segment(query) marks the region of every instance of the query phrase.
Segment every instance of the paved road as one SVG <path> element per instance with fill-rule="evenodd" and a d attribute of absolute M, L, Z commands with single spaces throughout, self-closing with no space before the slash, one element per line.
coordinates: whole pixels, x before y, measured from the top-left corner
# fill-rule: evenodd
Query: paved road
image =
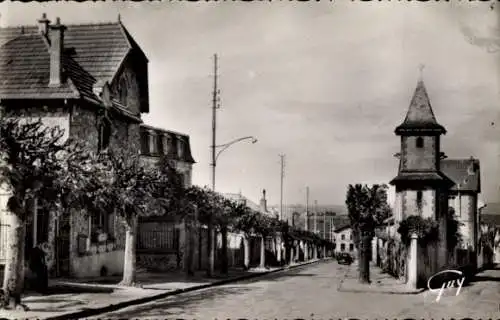
<path fill-rule="evenodd" d="M 400 319 L 411 317 L 423 319 L 460 318 L 470 317 L 486 319 L 500 319 L 500 270 L 493 271 L 468 287 L 463 287 L 459 296 L 455 296 L 451 293 L 445 294 L 439 302 L 435 302 L 436 294 L 427 292 L 417 295 L 394 295 L 375 293 L 360 293 L 338 292 L 337 289 L 347 267 L 339 265 L 334 261 L 319 264 L 261 277 L 253 280 L 175 296 L 139 306 L 131 307 L 99 316 L 100 319 L 115 318 L 156 319 L 259 319 L 338 319 L 342 318 L 377 319 L 385 318 Z"/>

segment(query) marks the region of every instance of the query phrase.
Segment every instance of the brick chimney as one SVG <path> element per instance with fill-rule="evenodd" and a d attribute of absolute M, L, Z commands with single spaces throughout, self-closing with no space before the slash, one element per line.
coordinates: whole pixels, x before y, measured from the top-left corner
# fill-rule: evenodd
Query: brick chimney
<path fill-rule="evenodd" d="M 48 32 L 49 24 L 50 24 L 50 20 L 47 19 L 46 13 L 42 13 L 42 18 L 38 20 L 38 29 L 39 31 L 42 35 L 47 36 Z"/>
<path fill-rule="evenodd" d="M 60 86 L 63 81 L 62 78 L 62 55 L 64 48 L 64 31 L 66 27 L 60 23 L 60 18 L 57 16 L 55 25 L 51 25 L 49 34 L 50 40 L 50 77 L 49 86 L 53 86 L 56 87 Z"/>
<path fill-rule="evenodd" d="M 267 207 L 266 192 L 264 188 L 263 193 L 263 195 L 260 201 L 260 210 L 263 212 L 267 212 Z"/>

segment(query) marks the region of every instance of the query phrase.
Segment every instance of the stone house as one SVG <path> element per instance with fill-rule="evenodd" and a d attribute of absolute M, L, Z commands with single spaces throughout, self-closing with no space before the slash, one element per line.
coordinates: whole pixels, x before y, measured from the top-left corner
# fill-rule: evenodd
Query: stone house
<path fill-rule="evenodd" d="M 353 231 L 349 223 L 344 225 L 340 226 L 334 230 L 334 253 L 336 254 L 345 252 L 351 254 L 355 259 L 357 256 L 357 252 L 355 244 L 353 238 Z"/>
<path fill-rule="evenodd" d="M 480 181 L 480 165 L 479 160 L 473 158 L 457 159 L 449 159 L 441 150 L 441 136 L 446 133 L 445 128 L 437 122 L 423 81 L 419 80 L 409 106 L 406 117 L 401 125 L 396 128 L 395 134 L 400 137 L 401 152 L 397 154 L 400 160 L 397 176 L 389 183 L 396 188 L 396 195 L 394 209 L 394 218 L 397 230 L 397 224 L 405 218 L 411 215 L 419 215 L 425 218 L 431 218 L 439 223 L 439 243 L 424 249 L 419 247 L 418 258 L 418 276 L 421 281 L 450 264 L 456 264 L 457 261 L 449 261 L 453 254 L 447 251 L 447 219 L 449 208 L 453 207 L 458 220 L 464 224 L 461 230 L 463 241 L 462 248 L 467 249 L 467 259 L 458 262 L 462 265 L 473 264 L 477 253 L 478 225 L 478 212 L 477 208 L 478 196 L 481 190 Z"/>
<path fill-rule="evenodd" d="M 149 112 L 148 73 L 148 59 L 121 21 L 93 24 L 63 25 L 58 17 L 53 25 L 44 14 L 37 25 L 0 28 L 0 104 L 4 113 L 9 116 L 24 118 L 39 117 L 48 125 L 57 125 L 65 130 L 65 136 L 86 141 L 90 149 L 98 153 L 112 147 L 133 155 L 139 155 L 140 149 L 141 115 Z M 28 248 L 38 245 L 46 252 L 49 269 L 52 275 L 81 277 L 122 272 L 124 251 L 124 230 L 122 224 L 112 213 L 88 217 L 84 213 L 71 210 L 70 214 L 61 216 L 37 206 L 36 201 L 32 206 L 34 215 L 28 220 L 26 241 Z M 1 225 L 0 240 L 8 231 L 9 215 L 4 204 L 9 195 L 4 191 L 0 197 L 0 221 Z M 1 242 L 0 254 L 4 253 L 6 242 Z"/>

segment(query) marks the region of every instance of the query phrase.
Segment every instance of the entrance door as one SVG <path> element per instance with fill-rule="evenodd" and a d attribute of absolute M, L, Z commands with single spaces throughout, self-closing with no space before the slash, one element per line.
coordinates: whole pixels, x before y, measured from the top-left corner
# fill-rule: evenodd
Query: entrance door
<path fill-rule="evenodd" d="M 56 239 L 56 276 L 69 276 L 70 266 L 70 228 L 69 217 L 67 214 L 63 214 L 63 216 L 59 218 L 58 229 L 56 229 L 57 234 Z"/>

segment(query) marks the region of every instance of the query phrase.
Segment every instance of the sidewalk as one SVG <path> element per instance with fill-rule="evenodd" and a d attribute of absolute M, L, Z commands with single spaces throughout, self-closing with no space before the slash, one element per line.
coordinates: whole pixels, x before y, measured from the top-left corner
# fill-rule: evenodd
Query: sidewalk
<path fill-rule="evenodd" d="M 103 313 L 117 310 L 128 306 L 140 304 L 163 298 L 168 296 L 248 279 L 317 262 L 327 260 L 314 260 L 303 263 L 299 263 L 286 267 L 263 269 L 252 269 L 248 271 L 238 270 L 230 270 L 228 277 L 217 274 L 212 278 L 205 277 L 203 271 L 198 272 L 195 276 L 187 277 L 184 272 L 158 273 L 138 273 L 137 278 L 138 287 L 121 287 L 117 285 L 121 278 L 113 277 L 86 279 L 58 279 L 50 282 L 49 294 L 43 295 L 30 292 L 23 297 L 23 302 L 30 310 L 26 312 L 14 310 L 0 310 L 0 318 L 19 319 L 72 319 L 85 318 Z"/>
<path fill-rule="evenodd" d="M 399 294 L 416 294 L 421 293 L 425 289 L 414 289 L 410 288 L 401 280 L 399 280 L 386 273 L 382 273 L 382 270 L 374 264 L 370 264 L 370 276 L 371 284 L 359 284 L 358 263 L 356 262 L 349 266 L 343 280 L 339 283 L 338 291 L 347 292 L 372 293 Z"/>

